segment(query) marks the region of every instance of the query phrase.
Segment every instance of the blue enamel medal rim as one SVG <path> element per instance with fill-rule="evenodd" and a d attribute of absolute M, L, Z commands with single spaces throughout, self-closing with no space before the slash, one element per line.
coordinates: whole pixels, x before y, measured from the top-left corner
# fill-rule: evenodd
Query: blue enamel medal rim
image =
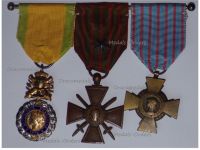
<path fill-rule="evenodd" d="M 50 136 L 54 130 L 56 125 L 57 120 L 55 111 L 54 110 L 50 104 L 43 100 L 39 100 L 36 99 L 26 102 L 20 107 L 16 116 L 16 125 L 20 134 L 21 134 L 27 139 L 34 141 L 42 140 Z M 26 121 L 26 116 L 33 110 L 39 110 L 43 112 L 46 118 L 45 119 L 45 124 L 43 128 L 38 131 L 33 131 L 27 126 Z M 40 136 L 40 138 L 38 139 L 32 139 L 31 136 Z M 29 134 L 30 136 L 30 137 L 28 136 Z M 19 122 L 20 124 L 17 123 Z M 51 122 L 52 121 L 54 122 Z"/>
<path fill-rule="evenodd" d="M 46 110 L 48 109 L 41 106 L 36 106 L 32 105 L 32 106 L 29 107 L 31 108 L 26 109 L 22 115 L 22 117 L 21 121 L 23 129 L 28 133 L 34 135 L 40 134 L 46 131 L 49 125 L 49 116 Z M 27 126 L 26 121 L 26 119 L 27 115 L 33 110 L 39 110 L 43 112 L 44 112 L 45 116 L 45 124 L 43 128 L 37 131 L 33 131 Z"/>

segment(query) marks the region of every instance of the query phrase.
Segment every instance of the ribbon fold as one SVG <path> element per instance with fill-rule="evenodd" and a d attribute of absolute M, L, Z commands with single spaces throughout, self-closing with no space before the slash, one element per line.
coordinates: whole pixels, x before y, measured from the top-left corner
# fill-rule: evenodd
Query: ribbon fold
<path fill-rule="evenodd" d="M 76 12 L 77 16 L 76 17 L 74 41 L 74 46 L 75 50 L 85 65 L 88 70 L 94 70 L 105 73 L 108 73 L 118 59 L 122 53 L 127 47 L 127 43 L 128 21 L 128 3 L 85 3 L 83 4 L 76 4 Z"/>
<path fill-rule="evenodd" d="M 163 70 L 163 71 L 167 70 L 170 65 L 174 62 L 177 57 L 183 50 L 185 46 L 186 36 L 186 4 L 180 3 L 169 3 L 171 4 L 165 3 L 155 4 L 132 4 L 131 31 L 131 48 L 140 60 L 152 71 L 159 70 Z"/>
<path fill-rule="evenodd" d="M 75 11 L 75 4 L 20 4 L 19 9 L 19 19 L 17 37 L 18 40 L 24 49 L 26 53 L 34 62 L 46 64 L 51 64 L 55 62 L 65 54 L 73 45 L 73 33 L 74 29 Z"/>

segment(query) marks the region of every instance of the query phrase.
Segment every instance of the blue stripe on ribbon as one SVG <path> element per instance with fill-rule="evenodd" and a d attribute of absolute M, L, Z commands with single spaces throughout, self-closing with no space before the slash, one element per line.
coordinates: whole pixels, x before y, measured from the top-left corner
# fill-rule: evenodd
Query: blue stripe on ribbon
<path fill-rule="evenodd" d="M 133 15 L 135 15 L 135 32 L 131 31 L 131 37 L 135 36 L 134 37 L 134 41 L 130 41 L 135 43 L 135 47 L 133 48 L 135 53 L 140 60 L 142 59 L 140 56 L 140 44 L 143 44 L 142 50 L 143 54 L 143 61 L 145 65 L 146 66 L 151 70 L 155 70 L 159 69 L 162 70 L 164 69 L 165 53 L 164 48 L 165 50 L 165 43 L 167 43 L 166 70 L 173 62 L 173 41 L 175 41 L 175 45 L 174 58 L 175 60 L 177 57 L 185 47 L 185 13 L 186 13 L 185 8 L 185 4 L 178 3 L 168 4 L 164 4 L 162 3 L 160 4 L 132 4 L 132 6 L 135 10 L 135 14 L 132 14 L 132 18 L 133 20 Z M 149 9 L 150 5 L 152 8 L 152 12 L 151 35 L 151 43 L 148 43 L 149 39 Z M 166 24 L 165 17 L 166 14 L 165 9 L 168 5 L 168 11 L 167 38 L 167 42 L 165 39 L 165 33 L 166 27 L 165 29 Z M 151 44 L 150 55 L 151 55 L 150 59 L 151 67 L 148 67 L 149 64 L 148 59 L 148 50 L 149 44 Z M 143 6 L 144 11 L 143 22 L 143 26 L 141 26 L 141 5 Z M 173 23 L 174 17 L 174 7 L 176 7 L 175 29 L 175 33 L 173 33 L 174 21 Z M 157 11 L 158 5 L 160 6 L 159 20 L 157 18 Z M 143 41 L 140 41 L 141 29 L 142 27 L 143 29 Z M 159 50 L 158 54 L 160 55 L 156 56 L 157 42 L 159 42 Z M 157 25 L 158 21 L 159 21 L 159 37 L 157 40 L 157 33 L 158 29 Z M 156 58 L 158 58 L 158 66 L 159 67 L 155 68 L 156 62 Z M 173 34 L 175 34 L 175 39 L 173 39 Z M 182 23 L 182 17 L 184 17 L 184 20 Z M 182 35 L 184 35 L 184 37 L 182 40 Z M 183 43 L 183 47 L 181 46 Z M 130 25 L 133 26 L 133 24 Z M 184 31 L 184 33 L 181 32 Z"/>
<path fill-rule="evenodd" d="M 140 48 L 139 44 L 140 38 L 140 16 L 141 12 L 140 11 L 140 7 L 135 7 L 135 34 L 133 33 L 135 37 L 135 41 L 134 42 L 136 55 L 141 59 L 140 57 L 140 53 L 139 48 Z"/>
<path fill-rule="evenodd" d="M 144 13 L 143 17 L 144 19 L 143 24 L 145 25 L 143 29 L 144 33 L 143 31 L 143 43 L 140 44 L 143 44 L 143 56 L 148 56 L 148 37 L 149 27 L 148 29 L 149 24 L 149 18 L 147 18 L 148 20 L 146 20 L 145 16 L 146 17 L 146 15 L 144 15 L 149 13 L 149 9 L 145 4 L 144 7 Z M 148 57 L 144 57 L 144 63 L 147 67 L 148 63 Z M 145 27 L 146 26 L 148 27 Z"/>
<path fill-rule="evenodd" d="M 169 66 L 172 62 L 172 53 L 173 45 L 171 37 L 173 36 L 173 7 L 170 7 L 169 5 L 168 10 L 168 44 L 167 48 L 168 46 L 167 53 L 167 66 Z"/>
<path fill-rule="evenodd" d="M 160 32 L 159 37 L 163 37 L 158 39 L 160 39 L 159 43 L 160 41 L 160 44 L 159 49 L 163 49 L 162 51 L 159 51 L 159 57 L 158 57 L 159 59 L 158 64 L 158 68 L 162 68 L 164 66 L 164 48 L 165 44 L 164 46 L 165 40 L 164 36 L 165 32 L 165 7 L 167 6 L 163 5 L 160 5 L 160 18 L 159 16 L 160 24 Z"/>

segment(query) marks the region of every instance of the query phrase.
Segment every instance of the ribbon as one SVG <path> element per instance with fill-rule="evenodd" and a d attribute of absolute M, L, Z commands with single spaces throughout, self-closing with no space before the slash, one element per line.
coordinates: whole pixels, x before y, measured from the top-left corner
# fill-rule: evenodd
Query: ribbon
<path fill-rule="evenodd" d="M 19 9 L 19 22 L 18 27 L 17 38 L 20 43 L 24 49 L 27 55 L 35 62 L 39 63 L 50 64 L 55 62 L 65 54 L 69 49 L 69 48 L 73 46 L 73 33 L 74 29 L 75 11 L 75 6 L 72 4 L 20 4 Z"/>
<path fill-rule="evenodd" d="M 131 48 L 140 60 L 152 71 L 161 70 L 166 71 L 170 65 L 174 62 L 177 57 L 183 50 L 185 46 L 186 38 L 186 5 L 180 3 L 168 4 L 164 4 L 132 4 L 131 33 Z"/>
<path fill-rule="evenodd" d="M 88 70 L 94 70 L 105 73 L 108 73 L 127 46 L 128 19 L 128 4 L 124 3 L 86 3 L 84 4 L 76 4 L 76 17 L 74 41 L 74 47 L 76 52 L 84 63 Z"/>

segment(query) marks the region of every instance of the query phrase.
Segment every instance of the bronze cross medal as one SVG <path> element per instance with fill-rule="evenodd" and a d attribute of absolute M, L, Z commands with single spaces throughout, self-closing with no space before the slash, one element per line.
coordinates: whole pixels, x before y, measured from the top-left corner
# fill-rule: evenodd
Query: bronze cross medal
<path fill-rule="evenodd" d="M 146 80 L 146 84 L 147 88 L 143 90 L 137 95 L 133 93 L 126 91 L 125 101 L 124 108 L 126 110 L 135 110 L 138 115 L 142 120 L 140 121 L 139 126 L 137 130 L 140 131 L 153 133 L 157 133 L 157 127 L 156 122 L 166 115 L 173 118 L 177 119 L 179 104 L 180 100 L 179 99 L 173 100 L 175 99 L 168 100 L 166 96 L 161 90 L 163 87 L 165 80 L 154 76 L 155 77 L 147 77 Z"/>
<path fill-rule="evenodd" d="M 101 104 L 108 90 L 108 87 L 105 87 L 100 85 L 100 80 L 102 79 L 101 74 L 97 73 L 93 75 L 94 85 L 85 87 L 87 91 L 88 97 L 89 95 L 90 104 L 86 103 L 86 102 L 78 93 L 76 96 L 85 107 L 86 108 L 83 108 L 74 104 L 70 102 L 68 102 L 68 106 L 66 123 L 67 125 L 71 123 L 73 123 L 77 121 L 84 120 L 81 124 L 77 124 L 77 128 L 72 135 L 72 136 L 76 135 L 79 131 L 84 132 L 84 128 L 88 125 L 86 132 L 83 137 L 81 142 L 88 143 L 104 143 L 104 142 L 100 128 L 100 124 L 104 129 L 103 134 L 108 134 L 112 137 L 111 138 L 115 139 L 113 133 L 111 132 L 112 128 L 112 127 L 107 125 L 105 122 L 110 123 L 119 127 L 122 128 L 123 122 L 124 106 L 114 107 L 116 108 L 107 109 L 112 103 L 116 101 L 116 97 L 111 98 L 109 101 L 102 105 L 103 104 Z"/>

